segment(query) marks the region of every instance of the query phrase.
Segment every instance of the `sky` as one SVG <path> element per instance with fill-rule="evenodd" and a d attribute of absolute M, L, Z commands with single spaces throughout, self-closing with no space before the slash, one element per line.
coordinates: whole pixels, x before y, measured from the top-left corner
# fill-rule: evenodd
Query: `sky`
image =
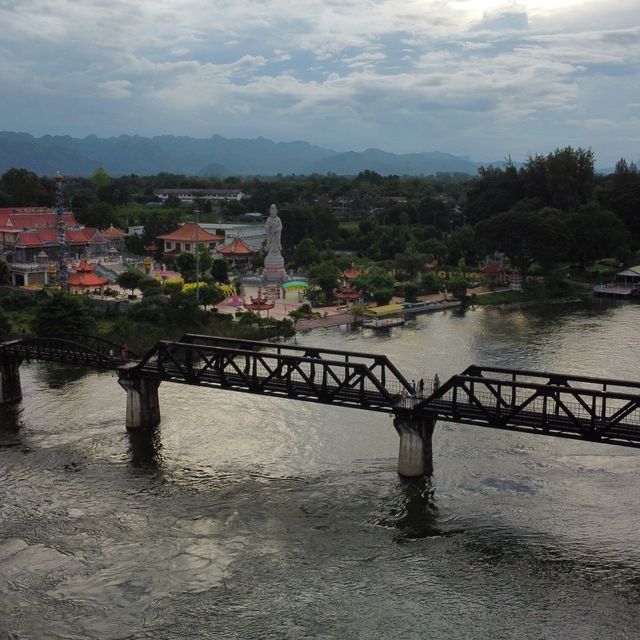
<path fill-rule="evenodd" d="M 168 134 L 205 138 L 215 135 L 242 138 L 265 137 L 280 143 L 300 140 L 338 151 L 377 148 L 397 153 L 444 151 L 485 163 L 510 158 L 519 161 L 566 145 L 593 149 L 598 166 L 612 166 L 621 156 L 637 162 L 640 158 L 640 4 L 639 0 L 523 0 L 518 2 L 454 0 L 113 0 L 0 0 L 0 130 L 75 136 L 159 135 Z"/>

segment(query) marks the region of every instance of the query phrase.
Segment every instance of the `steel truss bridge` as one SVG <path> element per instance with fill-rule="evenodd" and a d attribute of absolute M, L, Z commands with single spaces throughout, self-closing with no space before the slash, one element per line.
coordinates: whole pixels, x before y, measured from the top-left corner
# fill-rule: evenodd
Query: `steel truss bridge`
<path fill-rule="evenodd" d="M 41 360 L 115 370 L 121 380 L 165 381 L 384 412 L 409 420 L 423 417 L 487 427 L 636 447 L 640 447 L 640 382 L 492 367 L 472 366 L 434 388 L 429 382 L 420 396 L 411 395 L 411 384 L 386 356 L 329 349 L 188 334 L 176 342 L 160 341 L 142 359 L 129 351 L 126 361 L 122 360 L 119 345 L 90 336 L 55 336 L 17 340 L 0 344 L 0 363 L 12 359 Z"/>

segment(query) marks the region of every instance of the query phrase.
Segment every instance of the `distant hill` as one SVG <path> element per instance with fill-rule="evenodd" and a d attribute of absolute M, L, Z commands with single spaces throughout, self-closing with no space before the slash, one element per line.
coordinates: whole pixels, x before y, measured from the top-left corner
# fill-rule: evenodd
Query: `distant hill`
<path fill-rule="evenodd" d="M 480 165 L 467 158 L 440 152 L 403 154 L 399 155 L 375 149 L 358 152 L 339 153 L 304 142 L 277 143 L 261 137 L 254 139 L 229 139 L 215 135 L 207 139 L 170 136 L 147 137 L 122 135 L 118 137 L 100 138 L 94 135 L 79 139 L 68 136 L 44 136 L 37 138 L 25 133 L 0 132 L 0 174 L 12 167 L 29 169 L 40 175 L 51 175 L 57 171 L 67 175 L 90 176 L 99 166 L 114 176 L 131 174 L 152 175 L 165 172 L 197 176 L 223 177 L 228 175 L 255 176 L 320 174 L 355 175 L 367 169 L 385 175 L 432 175 L 439 172 L 475 174 Z"/>

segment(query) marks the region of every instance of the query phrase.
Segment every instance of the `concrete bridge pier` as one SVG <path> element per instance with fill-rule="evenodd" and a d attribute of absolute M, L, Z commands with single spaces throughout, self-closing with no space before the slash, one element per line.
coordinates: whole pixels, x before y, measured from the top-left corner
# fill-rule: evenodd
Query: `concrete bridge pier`
<path fill-rule="evenodd" d="M 395 416 L 394 421 L 394 426 L 400 438 L 399 447 L 398 465 L 397 470 L 399 475 L 406 477 L 432 476 L 433 472 L 432 436 L 436 421 L 435 417 L 407 417 Z"/>
<path fill-rule="evenodd" d="M 158 389 L 160 384 L 159 380 L 137 377 L 120 377 L 118 381 L 121 387 L 127 392 L 126 411 L 126 428 L 129 430 L 152 429 L 160 423 L 160 411 Z"/>
<path fill-rule="evenodd" d="M 21 400 L 22 396 L 19 367 L 22 359 L 15 357 L 3 357 L 0 361 L 0 404 L 5 404 L 17 402 Z"/>

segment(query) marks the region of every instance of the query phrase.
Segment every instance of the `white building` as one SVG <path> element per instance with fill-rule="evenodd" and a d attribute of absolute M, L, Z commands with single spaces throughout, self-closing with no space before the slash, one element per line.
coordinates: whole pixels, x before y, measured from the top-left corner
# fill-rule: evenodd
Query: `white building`
<path fill-rule="evenodd" d="M 172 196 L 177 197 L 181 202 L 190 203 L 196 200 L 221 201 L 234 200 L 239 201 L 248 196 L 241 191 L 236 189 L 209 189 L 185 188 L 183 189 L 162 189 L 154 190 L 154 195 L 164 203 Z"/>

